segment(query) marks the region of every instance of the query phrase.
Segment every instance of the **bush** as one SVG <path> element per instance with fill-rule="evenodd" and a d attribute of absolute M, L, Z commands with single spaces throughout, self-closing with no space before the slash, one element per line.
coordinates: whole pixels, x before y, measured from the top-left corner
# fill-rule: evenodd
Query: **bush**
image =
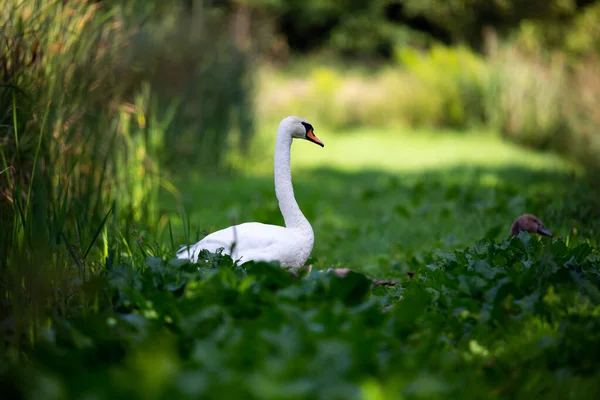
<path fill-rule="evenodd" d="M 440 118 L 442 106 L 437 97 L 430 97 L 430 93 L 424 90 L 421 83 L 414 80 L 410 74 L 390 69 L 371 75 L 358 72 L 341 72 L 337 69 L 323 66 L 312 70 L 309 76 L 301 78 L 287 78 L 279 72 L 266 67 L 261 71 L 257 103 L 257 113 L 265 120 L 276 120 L 285 115 L 300 115 L 336 130 L 351 129 L 361 125 L 376 126 L 387 126 L 404 125 L 408 126 L 435 125 Z"/>
<path fill-rule="evenodd" d="M 572 158 L 592 170 L 600 166 L 600 143 L 598 110 L 600 105 L 600 82 L 598 78 L 598 58 L 590 56 L 574 65 L 561 51 L 550 54 L 525 48 L 521 42 L 509 43 L 499 46 L 490 39 L 488 55 L 481 57 L 462 47 L 451 48 L 434 45 L 427 53 L 404 47 L 396 51 L 397 65 L 369 72 L 323 66 L 308 68 L 309 73 L 304 76 L 295 73 L 293 79 L 286 78 L 286 73 L 264 67 L 260 76 L 260 89 L 257 101 L 259 115 L 272 121 L 286 114 L 300 114 L 338 131 L 362 125 L 375 126 L 398 126 L 464 129 L 481 129 L 498 133 L 511 140 L 530 147 L 555 151 Z"/>
<path fill-rule="evenodd" d="M 571 81 L 573 86 L 565 90 L 565 96 L 563 112 L 570 133 L 561 144 L 566 145 L 566 150 L 575 158 L 589 169 L 594 170 L 600 169 L 600 76 L 598 72 L 600 68 L 600 59 L 592 58 L 576 67 Z"/>
<path fill-rule="evenodd" d="M 150 81 L 153 96 L 162 112 L 173 113 L 171 123 L 165 127 L 164 138 L 165 142 L 160 154 L 161 159 L 173 168 L 184 171 L 191 166 L 216 169 L 225 166 L 225 154 L 235 145 L 243 152 L 254 132 L 251 63 L 249 53 L 239 48 L 233 41 L 229 31 L 223 27 L 228 17 L 208 8 L 183 18 L 179 12 L 168 12 L 162 15 L 152 14 L 153 20 L 139 27 L 132 36 L 129 55 L 118 68 L 119 75 L 135 83 Z"/>
<path fill-rule="evenodd" d="M 306 115 L 336 129 L 342 129 L 359 125 L 382 126 L 398 125 L 459 128 L 481 125 L 484 117 L 484 94 L 486 88 L 487 68 L 485 62 L 463 47 L 455 49 L 436 46 L 424 54 L 409 48 L 399 49 L 396 53 L 400 65 L 380 70 L 376 73 L 366 74 L 361 71 L 341 71 L 335 68 L 322 66 L 312 69 L 307 77 L 288 79 L 267 67 L 261 77 L 260 92 L 258 100 L 259 114 L 268 119 L 276 119 L 272 104 L 277 104 L 277 115 L 290 113 Z"/>
<path fill-rule="evenodd" d="M 469 50 L 463 47 L 449 48 L 441 46 L 433 46 L 428 52 L 422 53 L 410 48 L 402 48 L 397 51 L 397 57 L 398 63 L 420 82 L 422 88 L 428 95 L 428 99 L 435 104 L 439 104 L 439 110 L 430 116 L 436 125 L 460 128 L 464 128 L 470 125 L 480 125 L 484 118 L 484 94 L 486 87 L 488 70 L 484 61 Z"/>
<path fill-rule="evenodd" d="M 565 83 L 566 73 L 563 59 L 559 57 L 554 57 L 546 63 L 540 59 L 525 58 L 516 48 L 509 46 L 493 54 L 490 58 L 491 71 L 486 101 L 486 122 L 494 130 L 520 143 L 539 148 L 548 148 L 565 127 L 565 121 L 561 113 L 561 99 Z"/>
<path fill-rule="evenodd" d="M 562 51 L 546 55 L 541 49 L 534 53 L 531 48 L 524 49 L 518 44 L 510 46 L 506 45 L 492 52 L 488 58 L 492 70 L 486 102 L 487 115 L 486 122 L 491 129 L 518 143 L 540 149 L 548 149 L 562 154 L 578 162 L 589 170 L 600 168 L 600 136 L 597 131 L 600 126 L 600 118 L 597 111 L 600 106 L 600 80 L 597 72 L 600 64 L 595 56 L 587 57 L 574 64 Z"/>

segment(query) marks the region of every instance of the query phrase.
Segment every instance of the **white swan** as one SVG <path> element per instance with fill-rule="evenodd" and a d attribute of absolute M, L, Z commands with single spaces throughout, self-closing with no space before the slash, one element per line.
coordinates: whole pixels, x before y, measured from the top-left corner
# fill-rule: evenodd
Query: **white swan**
<path fill-rule="evenodd" d="M 302 267 L 310 255 L 314 244 L 314 233 L 310 223 L 303 214 L 295 200 L 292 183 L 290 167 L 290 151 L 293 139 L 298 138 L 310 141 L 324 147 L 323 142 L 315 136 L 312 125 L 304 119 L 296 116 L 288 116 L 281 121 L 278 128 L 274 158 L 274 177 L 275 191 L 279 206 L 285 222 L 285 227 L 254 222 L 240 224 L 217 231 L 205 237 L 197 243 L 191 246 L 185 246 L 178 251 L 177 256 L 181 259 L 188 259 L 195 263 L 202 248 L 214 252 L 223 247 L 223 254 L 229 254 L 234 260 L 238 260 L 242 263 L 249 261 L 279 261 L 280 265 L 294 271 Z"/>

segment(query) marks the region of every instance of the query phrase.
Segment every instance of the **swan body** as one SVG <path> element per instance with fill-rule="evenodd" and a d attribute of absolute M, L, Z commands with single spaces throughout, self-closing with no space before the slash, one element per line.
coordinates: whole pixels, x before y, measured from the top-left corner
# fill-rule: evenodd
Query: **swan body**
<path fill-rule="evenodd" d="M 223 254 L 229 254 L 234 260 L 249 261 L 279 261 L 281 265 L 295 268 L 299 268 L 298 263 L 303 264 L 308 258 L 314 244 L 314 234 L 312 230 L 303 233 L 283 227 L 255 222 L 249 222 L 226 228 L 215 232 L 207 236 L 199 242 L 190 247 L 191 258 L 188 254 L 186 246 L 178 252 L 178 258 L 186 258 L 196 262 L 199 252 L 204 249 L 214 253 L 219 249 L 223 248 Z"/>
<path fill-rule="evenodd" d="M 204 249 L 214 253 L 222 248 L 224 254 L 229 254 L 233 259 L 244 263 L 250 261 L 278 261 L 281 266 L 296 270 L 302 267 L 310 255 L 314 244 L 314 232 L 309 222 L 303 214 L 295 200 L 291 178 L 290 163 L 290 151 L 293 138 L 305 139 L 324 147 L 323 143 L 315 136 L 312 125 L 302 118 L 294 116 L 284 118 L 280 123 L 277 134 L 274 161 L 274 175 L 275 191 L 280 210 L 284 218 L 285 226 L 270 225 L 257 222 L 244 223 L 226 228 L 210 234 L 194 245 L 181 247 L 176 256 L 181 259 L 188 259 L 196 263 L 200 251 Z"/>

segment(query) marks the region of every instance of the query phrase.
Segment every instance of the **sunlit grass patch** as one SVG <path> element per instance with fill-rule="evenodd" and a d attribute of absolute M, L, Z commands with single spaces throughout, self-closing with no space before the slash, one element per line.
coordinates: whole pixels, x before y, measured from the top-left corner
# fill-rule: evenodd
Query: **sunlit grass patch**
<path fill-rule="evenodd" d="M 432 169 L 451 168 L 460 166 L 489 167 L 520 166 L 532 169 L 565 171 L 578 170 L 577 166 L 556 155 L 524 148 L 507 142 L 484 131 L 448 131 L 441 134 L 435 130 L 427 129 L 414 130 L 403 128 L 364 128 L 337 130 L 319 126 L 319 121 L 310 120 L 315 127 L 315 131 L 325 144 L 325 148 L 316 148 L 313 144 L 296 141 L 292 147 L 292 169 L 297 170 L 316 167 L 325 167 L 336 168 L 348 171 L 357 171 L 363 169 L 378 169 L 390 172 L 416 172 Z M 253 147 L 255 152 L 259 152 L 264 156 L 253 159 L 251 163 L 241 159 L 237 160 L 237 165 L 244 171 L 253 171 L 266 174 L 272 169 L 272 156 L 277 128 L 276 121 L 262 125 Z"/>

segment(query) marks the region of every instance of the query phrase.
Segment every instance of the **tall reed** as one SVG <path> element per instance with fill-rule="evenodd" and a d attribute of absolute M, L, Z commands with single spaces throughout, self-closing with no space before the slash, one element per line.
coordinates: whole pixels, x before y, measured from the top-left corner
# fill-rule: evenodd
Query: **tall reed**
<path fill-rule="evenodd" d="M 135 247 L 148 254 L 152 251 L 144 242 L 144 232 L 160 233 L 168 228 L 168 221 L 159 213 L 159 191 L 167 189 L 176 196 L 176 191 L 166 178 L 173 160 L 184 159 L 191 163 L 180 171 L 208 165 L 218 168 L 236 131 L 244 143 L 252 133 L 252 114 L 247 92 L 251 87 L 244 53 L 233 46 L 228 31 L 215 29 L 220 17 L 200 9 L 188 17 L 182 8 L 138 0 L 121 3 L 104 2 L 36 0 L 29 1 L 9 0 L 0 10 L 0 234 L 0 331 L 17 347 L 33 345 L 40 330 L 54 318 L 63 318 L 75 312 L 88 312 L 109 299 L 101 282 L 102 273 L 125 258 L 131 258 Z M 192 151 L 185 157 L 176 157 L 182 146 Z M 186 33 L 182 26 L 195 26 L 196 31 Z M 171 41 L 176 35 L 179 39 L 176 46 Z"/>

